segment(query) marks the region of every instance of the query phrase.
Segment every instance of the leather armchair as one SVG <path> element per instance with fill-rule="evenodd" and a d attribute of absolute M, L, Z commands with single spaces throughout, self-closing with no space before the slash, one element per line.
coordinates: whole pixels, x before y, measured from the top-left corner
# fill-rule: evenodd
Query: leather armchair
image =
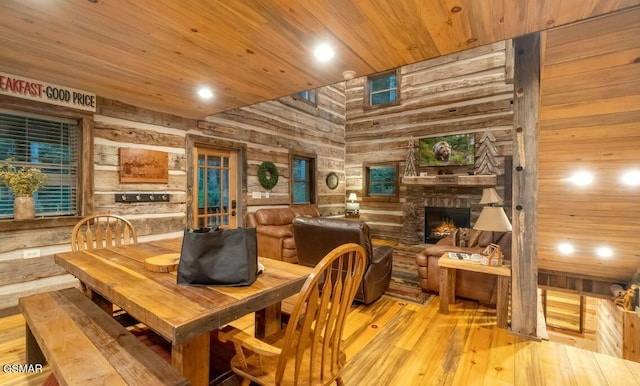
<path fill-rule="evenodd" d="M 437 263 L 439 258 L 446 252 L 481 253 L 492 240 L 501 247 L 505 260 L 511 260 L 511 246 L 512 232 L 503 233 L 483 231 L 478 238 L 477 245 L 470 247 L 454 246 L 453 237 L 448 236 L 428 246 L 416 256 L 421 289 L 426 292 L 439 293 L 440 277 L 440 270 Z M 483 273 L 458 270 L 456 280 L 456 296 L 479 301 L 485 304 L 492 305 L 496 303 L 497 291 L 497 281 L 495 276 Z"/>
<path fill-rule="evenodd" d="M 319 216 L 317 205 L 313 204 L 290 207 L 260 209 L 253 213 L 247 213 L 246 220 L 246 227 L 256 227 L 258 254 L 260 256 L 267 257 L 292 263 L 298 263 L 296 247 L 293 237 L 292 220 L 298 216 Z"/>
<path fill-rule="evenodd" d="M 363 247 L 367 255 L 367 264 L 362 282 L 355 297 L 356 300 L 365 304 L 370 304 L 379 298 L 388 289 L 391 279 L 393 247 L 385 246 L 372 247 L 369 227 L 365 222 L 331 218 L 296 217 L 293 221 L 293 231 L 300 265 L 314 266 L 329 252 L 339 245 L 350 243 L 357 243 Z"/>

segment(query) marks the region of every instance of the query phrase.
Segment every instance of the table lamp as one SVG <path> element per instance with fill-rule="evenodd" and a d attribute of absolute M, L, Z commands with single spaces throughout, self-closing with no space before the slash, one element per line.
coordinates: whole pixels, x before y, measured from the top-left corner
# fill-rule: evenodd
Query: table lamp
<path fill-rule="evenodd" d="M 359 212 L 359 203 L 354 203 L 357 198 L 356 193 L 350 193 L 347 199 L 351 201 L 351 202 L 346 204 L 346 214 L 349 215 L 357 215 Z"/>
<path fill-rule="evenodd" d="M 506 232 L 512 230 L 511 224 L 503 208 L 498 206 L 485 206 L 482 211 L 473 228 L 479 230 L 497 232 Z"/>
<path fill-rule="evenodd" d="M 502 253 L 499 245 L 495 245 L 494 236 L 494 232 L 507 232 L 512 230 L 511 224 L 503 208 L 498 206 L 485 206 L 482 211 L 473 228 L 477 230 L 488 231 L 492 231 L 491 237 L 492 247 L 497 256 L 501 256 Z"/>
<path fill-rule="evenodd" d="M 479 203 L 480 204 L 484 205 L 489 204 L 497 204 L 503 201 L 501 197 L 500 197 L 495 189 L 496 188 L 484 188 L 483 190 L 481 199 Z"/>

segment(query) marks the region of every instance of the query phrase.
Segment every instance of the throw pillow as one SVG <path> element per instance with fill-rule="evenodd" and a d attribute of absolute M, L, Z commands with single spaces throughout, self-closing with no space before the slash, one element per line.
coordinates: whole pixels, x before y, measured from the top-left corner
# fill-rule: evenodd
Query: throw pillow
<path fill-rule="evenodd" d="M 476 247 L 482 231 L 473 229 L 470 229 L 470 232 L 467 244 L 468 247 Z"/>
<path fill-rule="evenodd" d="M 469 246 L 468 245 L 469 236 L 470 230 L 469 228 L 457 228 L 454 232 L 454 246 L 465 247 Z"/>

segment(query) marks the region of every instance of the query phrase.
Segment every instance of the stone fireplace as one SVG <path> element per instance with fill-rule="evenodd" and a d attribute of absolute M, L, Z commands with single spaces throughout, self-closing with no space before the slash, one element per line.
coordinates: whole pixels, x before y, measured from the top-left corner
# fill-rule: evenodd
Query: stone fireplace
<path fill-rule="evenodd" d="M 467 228 L 470 227 L 470 222 L 471 212 L 470 208 L 457 208 L 435 207 L 424 207 L 424 214 L 425 223 L 424 227 L 425 243 L 435 243 L 439 240 L 451 234 L 455 229 L 463 227 Z"/>
<path fill-rule="evenodd" d="M 428 224 L 429 220 L 427 210 L 432 207 L 454 212 L 460 211 L 465 218 L 460 219 L 457 214 L 448 214 L 454 223 L 460 226 L 469 227 L 479 216 L 482 206 L 478 204 L 482 194 L 482 186 L 463 187 L 457 186 L 406 186 L 406 201 L 403 205 L 403 225 L 399 240 L 405 244 L 411 245 L 437 242 L 439 237 L 430 236 L 431 232 Z M 442 215 L 434 214 L 435 218 L 439 219 Z"/>

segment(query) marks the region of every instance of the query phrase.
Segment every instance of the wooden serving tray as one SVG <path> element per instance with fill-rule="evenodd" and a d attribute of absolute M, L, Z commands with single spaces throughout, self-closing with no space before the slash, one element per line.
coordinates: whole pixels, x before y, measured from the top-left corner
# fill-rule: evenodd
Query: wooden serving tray
<path fill-rule="evenodd" d="M 180 257 L 180 253 L 169 253 L 155 256 L 145 259 L 144 264 L 145 269 L 154 272 L 160 272 L 167 273 L 176 270 L 179 262 Z"/>

